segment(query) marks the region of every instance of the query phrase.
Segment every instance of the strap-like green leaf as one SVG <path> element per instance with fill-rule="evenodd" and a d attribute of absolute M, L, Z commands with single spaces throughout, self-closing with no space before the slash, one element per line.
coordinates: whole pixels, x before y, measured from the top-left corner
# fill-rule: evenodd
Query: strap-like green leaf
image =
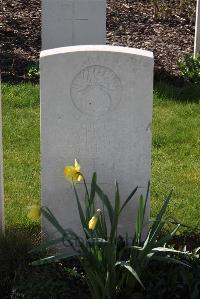
<path fill-rule="evenodd" d="M 94 202 L 96 190 L 96 186 L 97 178 L 96 172 L 94 172 L 93 175 L 91 184 L 90 197 L 90 206 L 92 206 Z M 94 213 L 94 210 L 91 212 Z"/>
<path fill-rule="evenodd" d="M 36 252 L 38 252 L 42 250 L 47 249 L 47 248 L 60 243 L 63 242 L 63 237 L 59 237 L 59 238 L 45 242 L 29 251 L 29 253 Z"/>
<path fill-rule="evenodd" d="M 89 198 L 87 192 L 85 192 L 85 218 L 87 222 L 89 221 L 91 217 L 90 208 Z"/>
<path fill-rule="evenodd" d="M 147 203 L 148 201 L 150 189 L 150 182 L 149 180 L 146 194 L 145 203 L 145 211 L 146 209 Z"/>
<path fill-rule="evenodd" d="M 143 226 L 144 210 L 145 205 L 144 201 L 143 196 L 140 196 L 138 210 L 136 222 L 136 227 L 135 231 L 136 239 L 136 243 L 139 244 L 142 233 Z"/>
<path fill-rule="evenodd" d="M 128 262 L 119 261 L 115 263 L 116 267 L 118 265 L 125 268 L 126 269 L 131 273 L 140 284 L 144 289 L 145 289 L 145 288 L 139 277 L 137 273 L 131 266 Z"/>
<path fill-rule="evenodd" d="M 107 244 L 109 242 L 105 240 L 106 239 L 100 238 L 89 238 L 87 241 L 92 244 L 103 245 Z"/>
<path fill-rule="evenodd" d="M 76 256 L 80 255 L 76 252 L 72 253 L 64 253 L 51 256 L 35 261 L 30 264 L 35 266 L 39 265 L 48 264 L 48 263 L 57 262 L 61 260 Z"/>
<path fill-rule="evenodd" d="M 138 187 L 138 185 L 130 194 L 123 204 L 121 208 L 119 213 L 121 213 L 125 207 L 132 198 L 137 191 Z"/>
<path fill-rule="evenodd" d="M 104 205 L 105 205 L 106 209 L 107 209 L 110 221 L 111 225 L 112 224 L 114 213 L 113 208 L 107 196 L 98 185 L 97 183 L 96 185 L 96 192 Z"/>
<path fill-rule="evenodd" d="M 57 220 L 50 210 L 50 209 L 44 206 L 42 208 L 41 206 L 41 211 L 42 213 L 48 220 L 58 231 L 59 232 L 63 235 L 65 235 L 65 231 L 64 229 Z"/>
<path fill-rule="evenodd" d="M 116 236 L 117 238 L 117 229 L 119 216 L 120 206 L 120 200 L 119 189 L 117 181 L 115 183 L 115 202 L 113 218 L 111 226 L 110 240 L 111 242 L 113 241 Z"/>
<path fill-rule="evenodd" d="M 172 239 L 172 238 L 176 233 L 180 226 L 180 224 L 177 224 L 177 225 L 172 232 L 166 235 L 156 242 L 156 247 L 162 246 L 170 240 Z"/>
<path fill-rule="evenodd" d="M 177 260 L 177 259 L 165 256 L 159 256 L 153 255 L 153 258 L 152 256 L 151 260 L 155 260 L 156 261 L 170 263 L 175 264 L 179 264 L 184 266 L 189 267 L 191 268 L 192 267 L 188 264 L 184 262 Z"/>
<path fill-rule="evenodd" d="M 84 213 L 83 212 L 82 206 L 81 206 L 77 191 L 75 185 L 72 186 L 74 186 L 74 190 L 77 203 L 79 214 L 83 229 L 88 227 L 87 226 L 87 225 Z"/>
<path fill-rule="evenodd" d="M 103 235 L 104 238 L 107 239 L 107 226 L 105 216 L 104 210 L 103 213 L 100 214 L 99 219 L 102 227 Z"/>
<path fill-rule="evenodd" d="M 149 197 L 150 187 L 150 182 L 149 180 L 148 185 L 146 195 L 144 209 L 143 216 L 143 218 L 142 227 L 144 223 L 145 214 L 148 201 Z"/>
<path fill-rule="evenodd" d="M 172 190 L 166 199 L 157 216 L 156 219 L 151 228 L 151 234 L 150 238 L 152 241 L 152 237 L 153 238 L 159 234 L 161 229 L 164 226 L 161 223 L 162 218 L 164 214 L 166 211 L 168 205 L 171 198 L 172 194 L 173 191 Z"/>
<path fill-rule="evenodd" d="M 179 254 L 189 255 L 193 254 L 186 251 L 181 251 L 165 247 L 156 247 L 152 249 L 152 252 L 166 252 Z"/>
<path fill-rule="evenodd" d="M 85 271 L 90 278 L 90 282 L 92 282 L 93 295 L 96 295 L 92 298 L 102 299 L 101 295 L 105 287 L 103 279 L 101 276 L 102 276 L 102 273 L 95 272 L 93 271 L 88 267 L 83 269 L 85 269 Z"/>
<path fill-rule="evenodd" d="M 129 265 L 124 265 L 124 266 L 136 279 L 144 289 L 145 289 L 145 288 L 138 275 L 136 271 Z"/>

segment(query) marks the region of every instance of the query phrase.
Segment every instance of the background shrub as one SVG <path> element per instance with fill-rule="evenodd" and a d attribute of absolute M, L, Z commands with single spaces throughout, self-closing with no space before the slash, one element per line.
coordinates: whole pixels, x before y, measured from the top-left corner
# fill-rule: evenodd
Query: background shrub
<path fill-rule="evenodd" d="M 187 54 L 184 59 L 178 61 L 178 65 L 181 72 L 181 75 L 187 80 L 193 83 L 200 83 L 200 54 L 198 54 L 195 58 L 193 55 L 189 54 Z"/>

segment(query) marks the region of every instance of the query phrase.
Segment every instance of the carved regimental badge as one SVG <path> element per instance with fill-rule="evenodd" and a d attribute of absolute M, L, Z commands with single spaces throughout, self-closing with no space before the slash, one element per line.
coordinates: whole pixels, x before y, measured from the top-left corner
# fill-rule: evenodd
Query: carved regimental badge
<path fill-rule="evenodd" d="M 110 68 L 104 66 L 94 65 L 83 68 L 73 79 L 71 86 L 71 98 L 74 105 L 78 110 L 78 111 L 87 115 L 95 119 L 103 115 L 109 111 L 119 103 L 121 99 L 121 93 L 122 89 L 121 82 L 119 78 Z"/>

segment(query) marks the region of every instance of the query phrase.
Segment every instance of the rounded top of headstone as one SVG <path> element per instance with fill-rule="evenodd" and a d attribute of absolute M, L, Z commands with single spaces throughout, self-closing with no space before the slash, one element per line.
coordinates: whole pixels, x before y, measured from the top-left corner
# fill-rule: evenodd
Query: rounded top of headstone
<path fill-rule="evenodd" d="M 41 51 L 40 56 L 41 58 L 44 57 L 58 54 L 73 53 L 84 51 L 92 52 L 92 51 L 110 52 L 120 53 L 127 54 L 132 54 L 140 56 L 145 56 L 145 57 L 153 59 L 153 52 L 150 51 L 133 48 L 120 46 L 100 45 L 78 45 L 76 46 L 62 47 L 46 50 Z"/>

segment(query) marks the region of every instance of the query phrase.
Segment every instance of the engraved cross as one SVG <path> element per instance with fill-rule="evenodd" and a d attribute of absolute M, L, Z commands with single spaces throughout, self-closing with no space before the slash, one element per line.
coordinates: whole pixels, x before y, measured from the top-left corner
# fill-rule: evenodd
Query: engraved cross
<path fill-rule="evenodd" d="M 72 22 L 72 45 L 76 44 L 75 43 L 75 23 L 78 21 L 85 22 L 83 21 L 88 21 L 88 18 L 86 18 L 76 17 L 75 4 L 73 1 L 71 8 L 72 17 L 68 17 L 66 18 L 67 20 Z"/>

